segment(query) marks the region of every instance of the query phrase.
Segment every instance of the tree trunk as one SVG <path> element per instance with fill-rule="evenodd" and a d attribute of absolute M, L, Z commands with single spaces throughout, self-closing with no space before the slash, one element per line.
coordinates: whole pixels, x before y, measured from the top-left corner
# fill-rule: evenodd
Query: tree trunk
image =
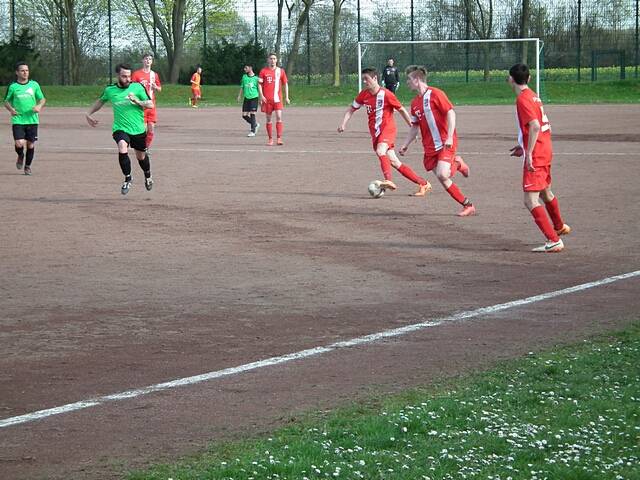
<path fill-rule="evenodd" d="M 340 86 L 340 62 L 339 39 L 339 30 L 341 10 L 344 0 L 333 0 L 333 6 L 332 39 L 332 43 L 333 71 L 333 84 L 336 88 Z"/>
<path fill-rule="evenodd" d="M 303 0 L 304 7 L 298 19 L 294 36 L 292 47 L 288 57 L 287 70 L 291 76 L 295 72 L 296 64 L 299 54 L 299 49 L 301 38 L 305 24 L 309 19 L 309 15 L 310 9 L 315 0 Z"/>
<path fill-rule="evenodd" d="M 276 40 L 274 49 L 277 56 L 280 57 L 280 52 L 282 36 L 282 13 L 284 4 L 284 0 L 277 0 L 278 11 L 277 12 L 277 25 Z"/>
<path fill-rule="evenodd" d="M 521 38 L 528 38 L 529 34 L 529 27 L 530 5 L 530 0 L 522 0 L 522 6 L 521 23 L 520 25 L 521 29 L 520 34 Z M 527 42 L 522 42 L 521 62 L 527 65 L 528 55 L 528 46 Z"/>
<path fill-rule="evenodd" d="M 67 40 L 68 64 L 68 73 L 69 83 L 72 85 L 76 85 L 80 84 L 80 71 L 81 53 L 80 49 L 76 15 L 75 14 L 75 0 L 64 0 L 64 8 L 67 18 Z"/>
<path fill-rule="evenodd" d="M 186 0 L 175 0 L 172 11 L 172 23 L 173 45 L 173 54 L 172 61 L 170 65 L 170 73 L 169 75 L 171 83 L 177 83 L 179 76 L 184 46 L 184 36 L 185 12 Z"/>

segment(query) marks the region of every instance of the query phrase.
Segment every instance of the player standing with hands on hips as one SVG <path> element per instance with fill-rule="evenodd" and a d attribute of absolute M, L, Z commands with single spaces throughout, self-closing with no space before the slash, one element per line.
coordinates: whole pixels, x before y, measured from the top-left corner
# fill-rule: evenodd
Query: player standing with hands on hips
<path fill-rule="evenodd" d="M 239 101 L 243 100 L 242 109 L 242 115 L 244 120 L 249 124 L 251 129 L 247 136 L 250 137 L 255 137 L 260 124 L 256 122 L 256 115 L 259 100 L 258 79 L 253 70 L 252 65 L 244 65 L 244 73 L 241 80 L 240 89 L 237 100 Z"/>
<path fill-rule="evenodd" d="M 99 122 L 91 116 L 110 100 L 113 110 L 113 138 L 117 144 L 119 163 L 125 178 L 121 188 L 121 194 L 126 195 L 130 189 L 132 180 L 131 171 L 131 161 L 128 153 L 129 147 L 133 148 L 140 167 L 144 173 L 146 190 L 150 191 L 153 186 L 151 172 L 150 159 L 146 152 L 146 134 L 143 110 L 153 108 L 153 102 L 142 85 L 131 81 L 131 66 L 127 64 L 118 64 L 115 69 L 118 76 L 117 83 L 106 87 L 100 97 L 93 105 L 86 116 L 89 126 L 96 127 Z"/>
<path fill-rule="evenodd" d="M 258 88 L 261 106 L 261 110 L 266 114 L 266 129 L 268 137 L 267 146 L 273 146 L 273 134 L 272 115 L 275 111 L 276 119 L 276 125 L 277 145 L 283 145 L 283 131 L 282 112 L 283 108 L 282 97 L 282 92 L 284 89 L 284 99 L 287 104 L 290 104 L 288 82 L 285 70 L 277 65 L 277 55 L 274 53 L 270 53 L 267 58 L 267 66 L 260 71 Z"/>
<path fill-rule="evenodd" d="M 151 69 L 153 61 L 153 55 L 150 53 L 145 53 L 142 58 L 143 64 L 143 68 L 134 72 L 132 76 L 132 82 L 137 82 L 143 85 L 149 97 L 153 102 L 153 108 L 144 110 L 144 117 L 147 135 L 146 136 L 146 146 L 149 151 L 154 138 L 155 126 L 157 121 L 156 98 L 156 92 L 161 92 L 162 88 L 159 74 Z"/>
<path fill-rule="evenodd" d="M 547 239 L 545 245 L 533 249 L 534 252 L 541 252 L 553 253 L 563 251 L 564 245 L 560 236 L 570 233 L 571 228 L 563 222 L 560 212 L 558 201 L 551 190 L 551 168 L 552 156 L 551 128 L 548 118 L 545 114 L 542 101 L 528 86 L 530 79 L 530 72 L 528 66 L 520 63 L 512 66 L 509 72 L 508 82 L 516 95 L 516 109 L 519 133 L 518 140 L 518 145 L 511 149 L 511 156 L 524 157 L 523 168 L 523 179 L 524 203 L 533 217 L 536 224 Z M 544 203 L 544 209 L 540 202 L 541 198 Z"/>
<path fill-rule="evenodd" d="M 412 196 L 425 196 L 432 188 L 429 182 L 419 176 L 407 165 L 401 163 L 394 150 L 397 131 L 393 114 L 397 110 L 407 124 L 411 124 L 409 114 L 392 92 L 380 86 L 378 82 L 378 74 L 375 68 L 364 68 L 362 72 L 362 81 L 365 87 L 358 95 L 345 113 L 342 123 L 338 128 L 338 132 L 344 132 L 348 123 L 354 112 L 364 106 L 367 111 L 369 128 L 374 150 L 379 159 L 382 172 L 385 179 L 379 185 L 385 189 L 396 190 L 397 186 L 392 180 L 391 166 L 392 166 L 408 179 L 418 185 L 418 191 Z"/>
<path fill-rule="evenodd" d="M 29 79 L 29 66 L 24 62 L 18 62 L 15 69 L 17 80 L 8 86 L 4 99 L 4 105 L 11 115 L 12 130 L 17 156 L 16 166 L 18 170 L 22 169 L 24 163 L 24 175 L 32 175 L 31 167 L 35 152 L 35 143 L 38 137 L 39 113 L 45 104 L 46 100 L 38 83 Z M 25 163 L 24 147 L 27 146 Z"/>
<path fill-rule="evenodd" d="M 400 151 L 401 156 L 405 154 L 409 146 L 415 139 L 419 131 L 421 132 L 424 154 L 423 161 L 425 169 L 429 171 L 435 169 L 437 178 L 450 196 L 464 208 L 457 215 L 463 217 L 475 215 L 476 209 L 467 197 L 463 195 L 459 188 L 451 179 L 458 170 L 466 177 L 469 175 L 469 168 L 461 157 L 456 155 L 457 146 L 456 115 L 453 106 L 444 92 L 436 88 L 427 85 L 427 72 L 424 66 L 409 66 L 406 71 L 408 87 L 417 93 L 411 104 L 411 129 Z"/>

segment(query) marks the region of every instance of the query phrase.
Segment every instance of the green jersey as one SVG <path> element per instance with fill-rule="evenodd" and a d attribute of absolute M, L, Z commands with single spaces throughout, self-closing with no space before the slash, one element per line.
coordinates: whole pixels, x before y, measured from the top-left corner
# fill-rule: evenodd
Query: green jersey
<path fill-rule="evenodd" d="M 146 129 L 145 126 L 143 108 L 133 103 L 127 98 L 129 94 L 133 93 L 139 101 L 143 101 L 150 100 L 145 89 L 140 83 L 132 82 L 125 88 L 121 87 L 117 84 L 113 84 L 106 87 L 100 97 L 101 101 L 106 102 L 110 101 L 112 105 L 114 116 L 112 131 L 122 131 L 131 135 L 137 135 L 145 133 Z"/>
<path fill-rule="evenodd" d="M 39 85 L 36 81 L 30 80 L 24 84 L 16 82 L 11 83 L 8 88 L 5 96 L 4 101 L 9 103 L 19 114 L 12 116 L 12 124 L 28 125 L 35 124 L 39 124 L 39 113 L 32 111 L 39 101 L 45 98 Z"/>
<path fill-rule="evenodd" d="M 258 87 L 258 76 L 255 75 L 251 76 L 244 74 L 241 80 L 241 87 L 243 91 L 244 98 L 248 100 L 256 98 L 259 96 Z"/>

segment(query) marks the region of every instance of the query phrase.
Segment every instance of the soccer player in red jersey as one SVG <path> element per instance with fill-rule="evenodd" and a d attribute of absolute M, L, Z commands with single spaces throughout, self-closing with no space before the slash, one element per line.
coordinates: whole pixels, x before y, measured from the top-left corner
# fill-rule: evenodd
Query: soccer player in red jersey
<path fill-rule="evenodd" d="M 410 120 L 409 114 L 392 92 L 380 86 L 378 82 L 378 74 L 375 68 L 366 68 L 361 71 L 364 89 L 360 92 L 346 112 L 342 122 L 338 128 L 338 132 L 344 132 L 347 124 L 355 111 L 365 106 L 368 116 L 368 123 L 374 150 L 379 158 L 381 167 L 385 180 L 380 183 L 385 189 L 396 190 L 397 186 L 392 180 L 391 165 L 405 177 L 418 185 L 418 190 L 413 196 L 424 196 L 431 188 L 431 184 L 419 176 L 407 165 L 401 163 L 394 150 L 397 131 L 393 113 L 397 110 L 409 126 Z"/>
<path fill-rule="evenodd" d="M 416 91 L 418 95 L 411 102 L 411 129 L 400 151 L 401 156 L 405 154 L 409 146 L 415 139 L 420 130 L 424 151 L 423 163 L 427 171 L 435 170 L 437 178 L 452 198 L 464 207 L 457 216 L 469 216 L 475 214 L 475 207 L 452 180 L 458 169 L 466 178 L 469 174 L 469 168 L 461 157 L 456 155 L 457 144 L 456 121 L 456 116 L 451 103 L 443 91 L 427 85 L 426 81 L 427 75 L 426 67 L 421 66 L 411 66 L 406 69 L 407 84 L 410 89 Z"/>
<path fill-rule="evenodd" d="M 270 53 L 267 58 L 267 66 L 260 71 L 258 87 L 261 106 L 261 110 L 266 114 L 266 129 L 268 137 L 268 141 L 267 145 L 273 146 L 273 134 L 272 115 L 275 110 L 276 117 L 276 125 L 277 145 L 283 145 L 283 141 L 282 136 L 283 132 L 282 113 L 283 108 L 282 95 L 284 90 L 284 99 L 287 104 L 290 104 L 288 82 L 285 70 L 277 65 L 278 60 L 276 53 Z"/>
<path fill-rule="evenodd" d="M 150 53 L 145 53 L 142 58 L 143 68 L 135 71 L 132 75 L 131 81 L 141 83 L 144 87 L 149 97 L 153 102 L 153 108 L 144 110 L 144 116 L 146 131 L 146 144 L 148 150 L 150 148 L 154 138 L 155 125 L 157 121 L 156 100 L 156 92 L 160 92 L 162 88 L 159 74 L 151 69 L 153 62 L 153 55 Z"/>
<path fill-rule="evenodd" d="M 516 96 L 516 109 L 519 133 L 518 140 L 518 145 L 511 149 L 511 156 L 524 157 L 523 168 L 523 179 L 524 203 L 533 217 L 536 224 L 548 240 L 545 245 L 533 249 L 534 252 L 544 252 L 553 253 L 563 251 L 564 245 L 560 236 L 570 233 L 571 228 L 563 222 L 560 212 L 558 201 L 551 190 L 551 164 L 553 155 L 552 151 L 551 130 L 548 118 L 545 114 L 542 101 L 528 86 L 530 79 L 530 73 L 527 65 L 520 63 L 510 67 L 508 81 Z M 541 203 L 540 198 L 544 203 L 544 209 Z"/>

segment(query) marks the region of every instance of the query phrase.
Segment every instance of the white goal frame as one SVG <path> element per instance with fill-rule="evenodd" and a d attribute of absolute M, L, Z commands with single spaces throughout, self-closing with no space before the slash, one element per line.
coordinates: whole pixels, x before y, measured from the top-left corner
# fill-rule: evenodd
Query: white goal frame
<path fill-rule="evenodd" d="M 535 42 L 535 48 L 536 52 L 535 59 L 535 66 L 536 76 L 535 80 L 536 86 L 536 93 L 540 95 L 540 61 L 544 44 L 540 38 L 534 37 L 530 38 L 517 38 L 495 39 L 450 40 L 413 41 L 364 41 L 358 42 L 358 85 L 359 91 L 362 90 L 362 81 L 360 73 L 363 67 L 362 62 L 363 46 L 370 45 L 397 45 L 401 44 L 406 45 L 431 44 L 467 44 L 498 43 L 512 43 Z"/>

